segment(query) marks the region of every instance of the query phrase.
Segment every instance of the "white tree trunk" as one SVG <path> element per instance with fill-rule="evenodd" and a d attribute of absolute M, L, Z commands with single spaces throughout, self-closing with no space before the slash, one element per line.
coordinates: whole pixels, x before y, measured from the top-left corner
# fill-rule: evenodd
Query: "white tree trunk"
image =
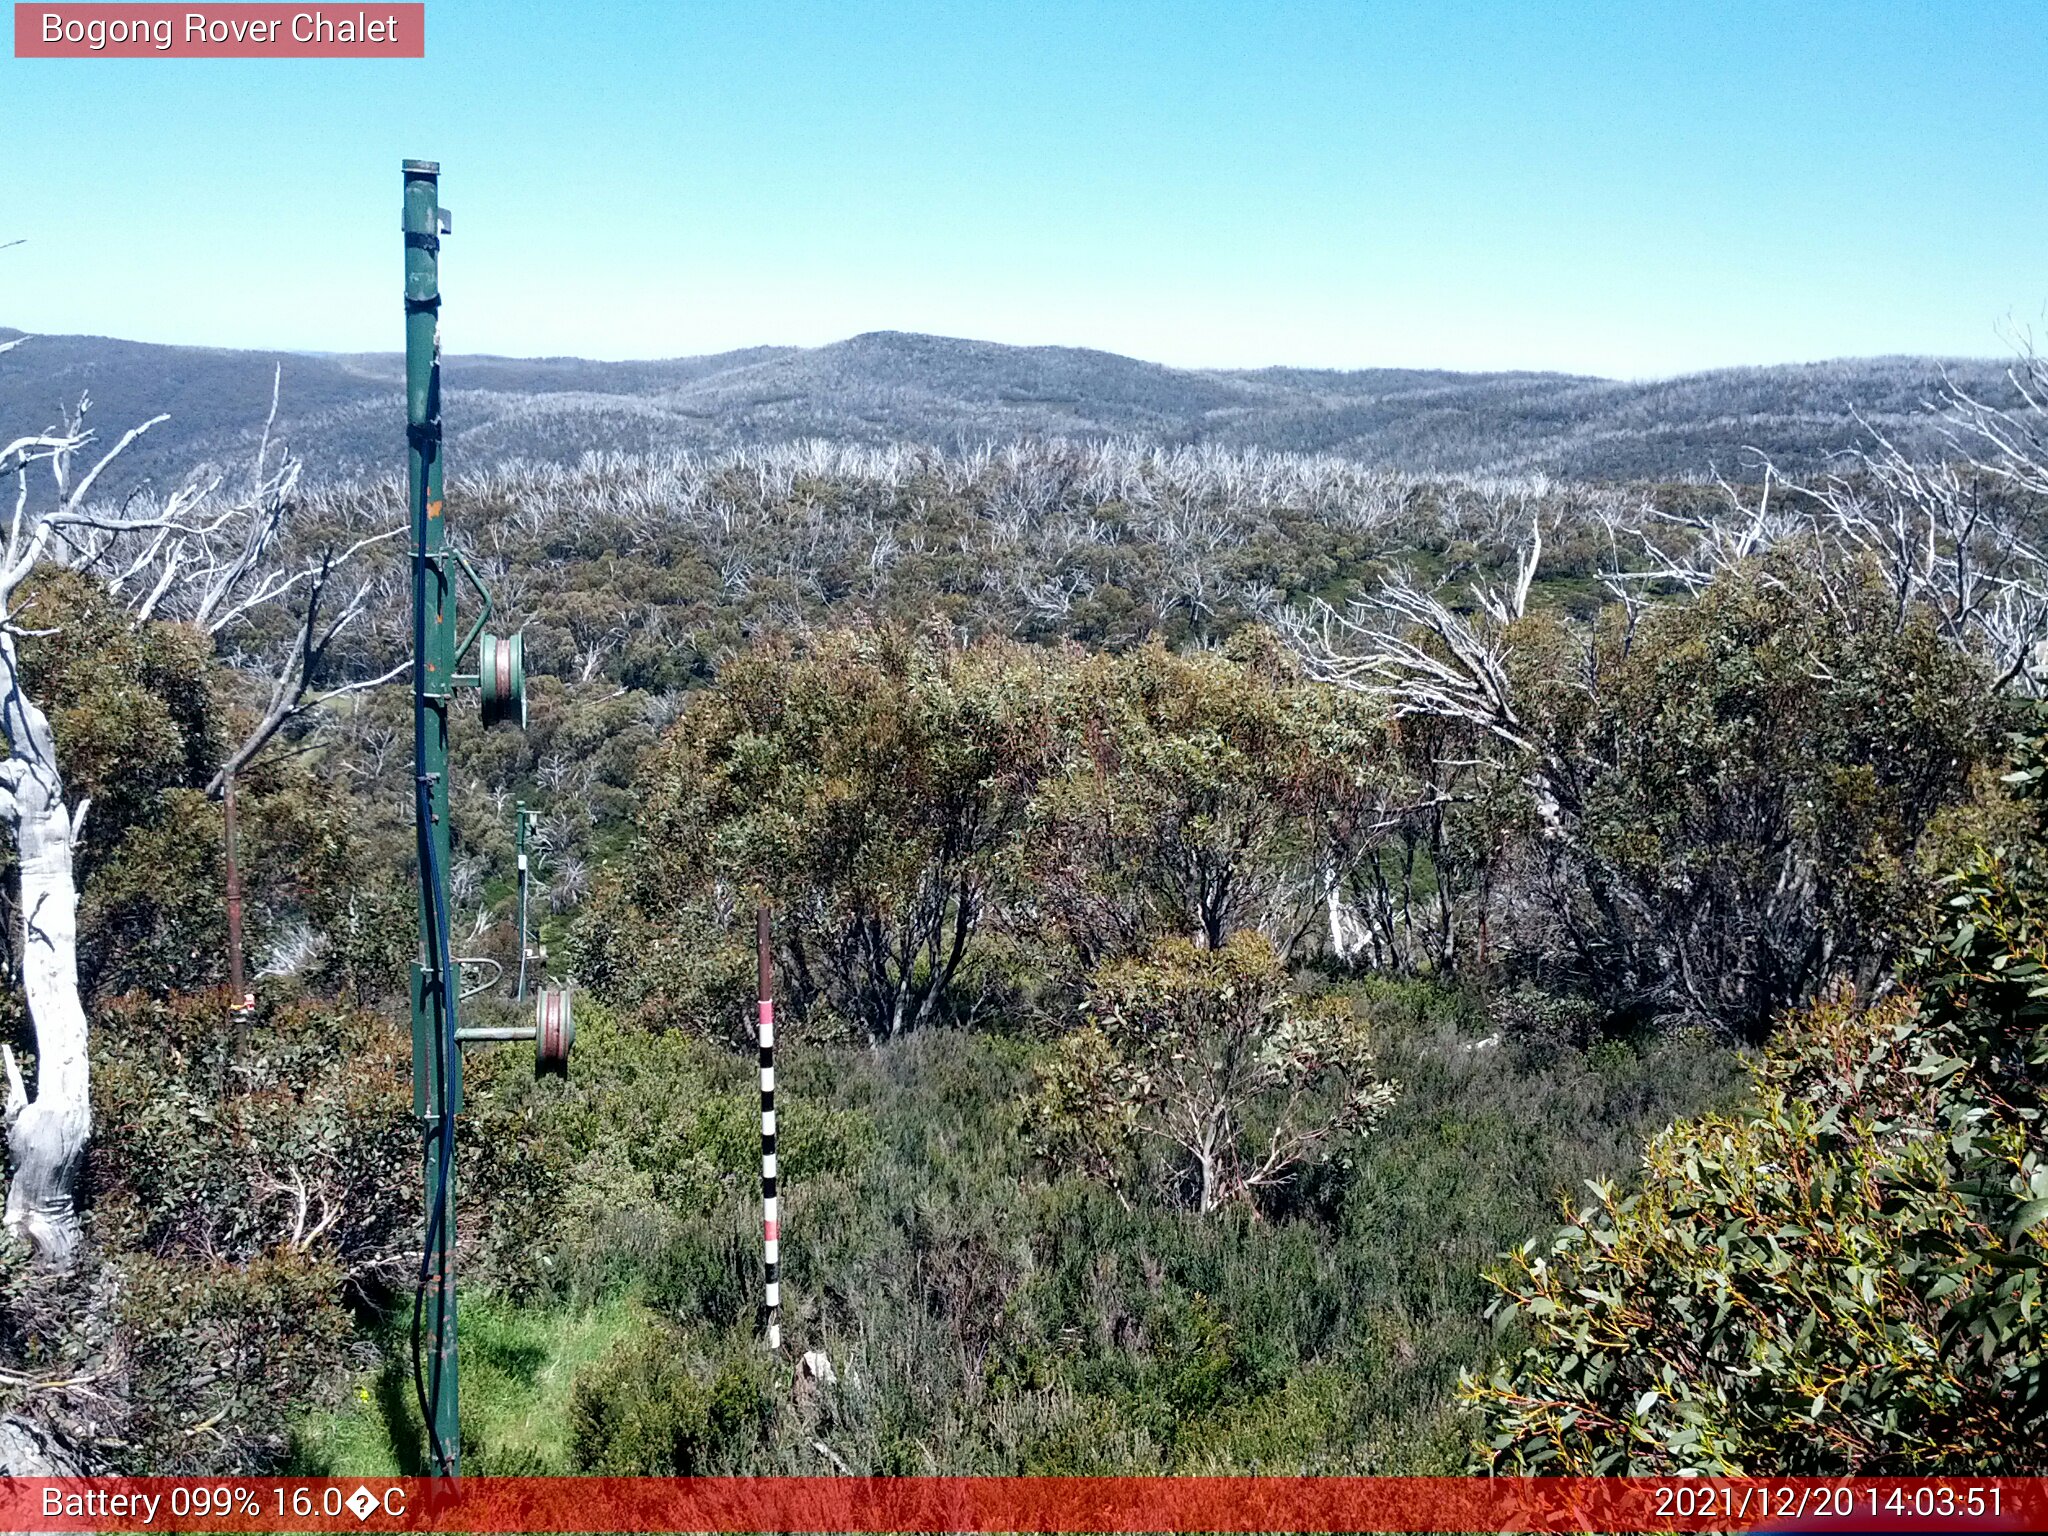
<path fill-rule="evenodd" d="M 0 1478 L 51 1478 L 80 1476 L 82 1471 L 67 1449 L 42 1426 L 23 1416 L 11 1414 L 0 1418 Z"/>
<path fill-rule="evenodd" d="M 1334 863 L 1325 863 L 1322 873 L 1332 955 L 1340 962 L 1350 964 L 1366 951 L 1371 937 L 1366 926 L 1347 901 Z"/>
<path fill-rule="evenodd" d="M 13 831 L 20 860 L 23 986 L 36 1044 L 36 1095 L 31 1099 L 11 1050 L 4 1050 L 6 1136 L 14 1170 L 5 1206 L 5 1226 L 49 1264 L 66 1265 L 82 1240 L 75 1186 L 91 1129 L 88 1032 L 77 976 L 77 896 L 73 854 L 87 802 L 69 810 L 49 719 L 26 691 L 17 653 L 20 587 L 42 566 L 57 565 L 92 573 L 137 624 L 174 616 L 215 635 L 260 606 L 287 599 L 303 606 L 304 617 L 261 726 L 225 768 L 229 773 L 259 752 L 286 720 L 330 699 L 390 680 L 411 665 L 403 662 L 382 676 L 317 692 L 317 677 L 326 649 L 373 601 L 375 586 L 367 581 L 323 625 L 317 621 L 323 591 L 335 571 L 361 551 L 404 532 L 403 526 L 367 536 L 339 554 L 321 553 L 293 574 L 271 562 L 291 507 L 300 464 L 289 456 L 269 464 L 270 430 L 266 425 L 246 498 L 226 510 L 207 504 L 221 480 L 196 478 L 139 517 L 95 504 L 92 494 L 103 473 L 138 437 L 168 418 L 160 415 L 128 431 L 81 476 L 74 458 L 93 438 L 83 427 L 84 400 L 65 430 L 22 437 L 0 446 L 15 491 L 12 517 L 0 539 L 0 718 L 7 754 L 0 762 L 0 819 Z M 47 464 L 56 490 L 55 503 L 31 513 L 28 468 Z"/>
<path fill-rule="evenodd" d="M 76 1179 L 91 1129 L 88 1030 L 77 978 L 77 895 L 73 869 L 73 845 L 87 806 L 67 810 L 48 719 L 23 690 L 12 636 L 0 632 L 0 686 L 5 688 L 4 717 L 11 753 L 0 769 L 8 800 L 0 809 L 13 826 L 19 859 L 23 984 L 36 1042 L 36 1094 L 31 1101 L 10 1049 L 4 1058 L 8 1084 L 5 1116 L 13 1173 L 5 1208 L 6 1229 L 31 1244 L 41 1261 L 61 1268 L 74 1256 L 82 1234 L 75 1202 Z"/>

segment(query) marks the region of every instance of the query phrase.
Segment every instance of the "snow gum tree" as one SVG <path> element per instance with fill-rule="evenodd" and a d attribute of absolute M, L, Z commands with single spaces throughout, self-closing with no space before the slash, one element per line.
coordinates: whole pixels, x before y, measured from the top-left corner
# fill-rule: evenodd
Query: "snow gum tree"
<path fill-rule="evenodd" d="M 287 525 L 301 466 L 272 444 L 267 426 L 245 486 L 224 495 L 224 476 L 193 477 L 163 499 L 143 490 L 112 507 L 101 491 L 105 471 L 162 416 L 138 425 L 86 466 L 92 441 L 84 400 L 65 426 L 16 438 L 0 447 L 0 482 L 13 490 L 0 552 L 0 722 L 7 754 L 0 761 L 0 816 L 18 852 L 19 975 L 34 1039 L 34 1092 L 10 1046 L 0 1046 L 6 1078 L 5 1122 L 12 1175 L 5 1207 L 5 1227 L 48 1265 L 67 1266 L 82 1239 L 74 1189 L 92 1129 L 87 1019 L 79 985 L 77 852 L 91 797 L 70 798 L 63 768 L 63 747 L 23 665 L 20 641 L 55 633 L 35 628 L 36 577 L 67 570 L 99 585 L 126 610 L 130 624 L 181 623 L 210 638 L 232 632 L 261 607 L 290 606 L 301 620 L 286 653 L 275 659 L 272 697 L 254 733 L 228 756 L 230 767 L 243 765 L 274 738 L 283 724 L 326 698 L 380 682 L 391 673 L 321 689 L 318 676 L 328 645 L 370 604 L 371 584 L 323 607 L 335 569 L 388 533 L 371 534 L 344 551 L 288 559 Z M 0 345 L 6 353 L 28 337 Z"/>
<path fill-rule="evenodd" d="M 1272 1193 L 1369 1130 L 1395 1096 L 1397 1085 L 1377 1075 L 1366 1022 L 1346 998 L 1296 996 L 1281 957 L 1262 934 L 1244 929 L 1216 949 L 1180 938 L 1166 938 L 1144 956 L 1113 961 L 1090 978 L 1082 1026 L 1068 1033 L 1039 1069 L 1026 1129 L 1040 1155 L 1123 1189 L 1147 1180 L 1204 1215 Z"/>

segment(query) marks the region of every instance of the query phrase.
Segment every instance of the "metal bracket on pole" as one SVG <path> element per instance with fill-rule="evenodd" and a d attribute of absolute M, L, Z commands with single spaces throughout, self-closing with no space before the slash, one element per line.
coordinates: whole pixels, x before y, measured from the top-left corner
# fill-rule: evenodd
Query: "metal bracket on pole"
<path fill-rule="evenodd" d="M 467 578 L 478 595 L 482 605 L 481 611 L 465 635 L 455 646 L 454 660 L 457 667 L 465 659 L 495 611 L 493 599 L 487 587 L 459 547 L 452 544 L 447 549 L 462 574 Z"/>

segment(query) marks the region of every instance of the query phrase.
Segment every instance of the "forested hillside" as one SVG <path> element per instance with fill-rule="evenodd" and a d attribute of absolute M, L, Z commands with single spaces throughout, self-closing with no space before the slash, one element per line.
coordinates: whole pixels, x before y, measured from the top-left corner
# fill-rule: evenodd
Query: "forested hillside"
<path fill-rule="evenodd" d="M 2003 364 L 1974 359 L 1881 358 L 1717 371 L 1648 382 L 1540 373 L 1457 373 L 1428 370 L 1183 370 L 1081 348 L 1007 346 L 943 337 L 879 331 L 815 349 L 768 347 L 653 363 L 453 356 L 447 361 L 447 427 L 456 463 L 474 466 L 528 459 L 573 464 L 586 452 L 662 453 L 825 439 L 838 443 L 968 450 L 1026 436 L 1339 454 L 1379 467 L 1413 473 L 1535 473 L 1593 479 L 1757 477 L 1760 455 L 1801 473 L 1880 432 L 1917 454 L 1941 448 L 1924 406 L 1952 379 L 1984 399 L 2013 399 Z M 393 433 L 403 361 L 395 355 L 278 354 L 150 345 L 91 337 L 39 337 L 34 364 L 0 376 L 0 417 L 41 425 L 57 420 L 89 391 L 109 422 L 171 416 L 125 463 L 128 470 L 182 475 L 199 459 L 237 459 L 252 451 L 277 367 L 284 370 L 280 421 L 318 477 L 385 472 L 403 446 Z"/>
<path fill-rule="evenodd" d="M 451 892 L 463 957 L 514 962 L 513 806 L 533 807 L 540 941 L 577 992 L 580 1039 L 568 1080 L 534 1076 L 530 1047 L 478 1048 L 468 1063 L 461 1158 L 465 1468 L 477 1472 L 2048 1471 L 2043 1352 L 2043 770 L 2044 422 L 1984 387 L 1828 473 L 1819 450 L 1855 445 L 1833 389 L 1899 415 L 1925 384 L 1905 365 L 1620 386 L 1585 380 L 1178 374 L 1096 354 L 1018 353 L 901 337 L 634 370 L 636 409 L 665 425 L 694 398 L 734 437 L 845 426 L 845 441 L 590 454 L 552 465 L 548 423 L 627 420 L 612 364 L 454 364 L 448 525 L 527 644 L 527 729 L 456 717 Z M 94 449 L 64 436 L 15 443 L 25 505 L 0 580 L 10 694 L 5 935 L 16 1173 L 63 1067 L 43 1059 L 57 863 L 75 883 L 79 1045 L 89 1043 L 91 1140 L 8 1218 L 0 1423 L 50 1461 L 99 1471 L 417 1470 L 422 1453 L 408 1336 L 421 1237 L 405 989 L 416 945 L 411 734 L 401 488 L 291 460 L 390 417 L 380 360 L 335 360 L 292 428 L 205 492 L 84 479 Z M 753 923 L 772 903 L 782 1014 L 783 1352 L 761 1342 Z M 1795 424 L 1780 473 L 1721 487 L 1702 452 L 1730 417 Z M 232 763 L 253 1015 L 227 991 L 223 788 Z M 75 389 L 82 343 L 25 386 L 32 340 L 0 362 L 11 391 Z M 476 965 L 466 1019 L 510 1022 L 509 984 Z M 1529 474 L 1412 471 L 1446 443 Z M 94 390 L 108 437 L 148 407 Z"/>

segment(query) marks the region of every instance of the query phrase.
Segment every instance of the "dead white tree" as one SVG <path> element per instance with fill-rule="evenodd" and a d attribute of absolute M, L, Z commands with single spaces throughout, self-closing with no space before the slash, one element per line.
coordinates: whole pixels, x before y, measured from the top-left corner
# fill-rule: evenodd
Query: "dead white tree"
<path fill-rule="evenodd" d="M 1726 505 L 1703 516 L 1670 515 L 1652 507 L 1600 516 L 1611 552 L 1604 583 L 1621 607 L 1619 631 L 1560 623 L 1556 634 L 1573 650 L 1562 673 L 1548 667 L 1544 688 L 1579 687 L 1598 704 L 1617 638 L 1626 657 L 1641 617 L 1659 602 L 1684 602 L 1728 575 L 1789 590 L 1842 614 L 1870 612 L 1872 590 L 1885 591 L 1893 625 L 1929 624 L 1957 648 L 1981 657 L 1993 688 L 2048 688 L 2048 561 L 2037 533 L 2048 501 L 2048 366 L 2030 355 L 2011 370 L 2012 404 L 1989 404 L 1954 386 L 1936 403 L 1947 447 L 1939 460 L 1914 460 L 1878 431 L 1832 475 L 1791 484 L 1766 465 L 1761 486 L 1725 487 Z M 1619 976 L 1638 999 L 1670 996 L 1711 1017 L 1730 1007 L 1720 982 L 1741 969 L 1712 971 L 1656 892 L 1635 879 L 1605 876 L 1587 855 L 1579 817 L 1595 782 L 1609 769 L 1599 744 L 1560 739 L 1509 657 L 1540 555 L 1540 538 L 1529 539 L 1514 578 L 1461 601 L 1397 576 L 1341 613 L 1325 604 L 1289 617 L 1288 632 L 1316 677 L 1378 696 L 1397 718 L 1416 717 L 1454 725 L 1449 750 L 1521 777 L 1547 836 L 1539 846 L 1550 903 L 1581 955 L 1592 952 L 1574 914 L 1583 895 Z M 1776 887 L 1743 899 L 1756 921 L 1729 940 L 1793 956 L 1815 900 L 1813 866 L 1795 841 L 1786 841 Z M 1360 932 L 1332 906 L 1332 949 L 1358 949 Z M 1812 951 L 1822 972 L 1837 961 L 1831 934 L 1818 933 Z"/>
<path fill-rule="evenodd" d="M 73 567 L 101 578 L 111 594 L 125 602 L 136 625 L 156 618 L 189 624 L 222 641 L 264 610 L 286 609 L 297 619 L 291 641 L 275 654 L 255 659 L 269 675 L 268 698 L 252 729 L 227 757 L 206 788 L 209 796 L 220 796 L 227 781 L 257 758 L 287 725 L 330 701 L 389 683 L 409 669 L 405 658 L 378 674 L 328 685 L 326 676 L 334 643 L 372 609 L 387 583 L 374 575 L 356 576 L 363 555 L 407 531 L 399 525 L 293 557 L 286 550 L 303 463 L 273 443 L 282 369 L 274 372 L 271 405 L 246 484 L 220 514 L 222 477 L 189 483 L 176 492 L 151 526 L 88 530 L 84 537 L 64 541 Z M 355 577 L 349 590 L 336 593 L 336 580 L 345 572 Z"/>
<path fill-rule="evenodd" d="M 2048 365 L 2029 354 L 2008 372 L 2020 404 L 2009 409 L 1980 401 L 1951 380 L 1933 406 L 1950 452 L 1934 462 L 1912 458 L 1878 429 L 1865 425 L 1873 445 L 1856 453 L 1849 469 L 1801 489 L 1822 536 L 1875 566 L 1892 591 L 1900 624 L 1915 610 L 1926 612 L 1951 642 L 1982 657 L 1999 689 L 2041 681 L 2034 651 L 2048 631 L 2048 559 L 2034 535 L 2040 502 L 2048 498 Z"/>
<path fill-rule="evenodd" d="M 1532 521 L 1529 539 L 1519 552 L 1513 577 L 1506 584 L 1473 586 L 1474 612 L 1459 611 L 1403 574 L 1394 575 L 1375 593 L 1339 611 L 1326 602 L 1286 615 L 1281 628 L 1314 678 L 1378 698 L 1395 718 L 1420 717 L 1457 722 L 1511 750 L 1503 768 L 1523 764 L 1545 826 L 1557 826 L 1559 796 L 1570 778 L 1567 766 L 1548 757 L 1538 736 L 1523 720 L 1508 668 L 1507 631 L 1522 618 L 1543 551 L 1542 525 Z"/>
<path fill-rule="evenodd" d="M 1467 589 L 1472 606 L 1454 606 L 1441 591 L 1424 589 L 1405 573 L 1395 573 L 1374 593 L 1340 610 L 1325 602 L 1281 615 L 1280 628 L 1312 678 L 1377 699 L 1395 722 L 1415 721 L 1417 745 L 1435 739 L 1416 766 L 1419 778 L 1364 826 L 1365 843 L 1398 832 L 1392 885 L 1377 853 L 1361 844 L 1353 864 L 1367 878 L 1356 909 L 1338 872 L 1326 869 L 1323 892 L 1332 953 L 1348 961 L 1371 953 L 1382 963 L 1412 963 L 1419 952 L 1447 962 L 1457 942 L 1455 899 L 1441 879 L 1445 809 L 1482 795 L 1488 783 L 1520 782 L 1547 837 L 1561 837 L 1581 795 L 1575 768 L 1545 731 L 1526 718 L 1510 668 L 1511 631 L 1524 619 L 1544 546 L 1542 518 L 1532 518 L 1511 575 L 1499 583 L 1474 583 Z M 1419 912 L 1415 872 L 1419 838 L 1427 839 L 1427 857 L 1439 867 L 1430 911 Z M 1479 942 L 1484 950 L 1484 899 Z"/>
<path fill-rule="evenodd" d="M 0 484 L 13 480 L 13 506 L 0 559 L 0 723 L 8 742 L 0 769 L 0 817 L 16 840 L 23 921 L 22 981 L 35 1042 L 36 1085 L 32 1098 L 11 1047 L 1 1049 L 7 1082 L 5 1118 L 12 1169 L 4 1225 L 50 1265 L 68 1264 L 81 1238 L 74 1194 L 79 1165 L 91 1133 L 88 1026 L 78 985 L 75 855 L 89 802 L 67 803 L 61 751 L 45 711 L 28 690 L 17 642 L 38 633 L 25 622 L 32 599 L 24 589 L 41 569 L 69 568 L 98 581 L 129 609 L 133 623 L 178 619 L 218 636 L 262 607 L 298 600 L 304 605 L 300 643 L 282 664 L 272 708 L 224 771 L 252 758 L 289 717 L 318 701 L 311 684 L 323 649 L 369 599 L 367 587 L 323 624 L 319 601 L 334 571 L 349 556 L 388 534 L 364 540 L 341 556 L 323 554 L 292 569 L 279 558 L 299 465 L 286 454 L 271 462 L 268 426 L 246 495 L 223 497 L 220 478 L 189 480 L 165 499 L 137 498 L 112 509 L 96 495 L 107 469 L 163 416 L 141 423 L 79 472 L 94 439 L 84 423 L 87 400 L 63 427 L 18 438 L 0 448 Z M 319 696 L 354 691 L 383 679 L 365 679 Z"/>
<path fill-rule="evenodd" d="M 1754 557 L 1799 546 L 1811 555 L 1827 596 L 1872 571 L 1890 592 L 1897 625 L 1923 614 L 1949 642 L 1982 658 L 1996 690 L 2047 685 L 2041 648 L 2048 633 L 2048 555 L 2038 537 L 2041 504 L 2048 499 L 2048 362 L 2028 351 L 2007 371 L 2013 402 L 2002 406 L 1982 400 L 1951 379 L 1928 405 L 1947 450 L 1935 458 L 1916 458 L 1860 416 L 1868 445 L 1843 455 L 1838 469 L 1804 483 L 1785 479 L 1766 461 L 1761 486 L 1753 490 L 1722 482 L 1728 509 L 1719 515 L 1682 518 L 1653 512 L 1633 530 L 1641 556 L 1624 562 L 1617 547 L 1604 584 L 1632 606 L 1653 586 L 1669 584 L 1694 595 L 1737 565 L 1748 564 L 1759 579 L 1773 579 Z M 1681 545 L 1653 531 L 1660 526 L 1683 529 Z"/>
<path fill-rule="evenodd" d="M 253 728 L 223 763 L 206 788 L 210 797 L 221 795 L 228 779 L 248 766 L 292 722 L 339 698 L 379 687 L 404 675 L 410 667 L 409 657 L 374 675 L 329 684 L 326 678 L 333 643 L 373 606 L 373 600 L 384 584 L 373 578 L 361 580 L 329 608 L 331 584 L 335 574 L 372 546 L 404 534 L 404 528 L 358 540 L 339 552 L 323 551 L 301 568 L 300 580 L 272 595 L 273 603 L 295 594 L 298 620 L 294 636 L 272 669 L 268 699 Z"/>
<path fill-rule="evenodd" d="M 80 477 L 72 474 L 75 457 L 90 441 L 74 419 L 65 429 L 17 438 L 0 450 L 0 471 L 16 480 L 16 494 L 0 569 L 0 724 L 8 740 L 8 755 L 0 765 L 0 816 L 16 839 L 24 930 L 22 981 L 36 1042 L 37 1091 L 31 1099 L 11 1046 L 0 1046 L 7 1082 L 5 1121 L 14 1173 L 5 1207 L 5 1225 L 49 1264 L 67 1264 L 81 1236 L 74 1201 L 76 1174 L 90 1134 L 90 1090 L 86 1022 L 77 975 L 77 893 L 72 859 L 90 801 L 68 805 L 53 731 L 44 709 L 28 694 L 16 642 L 31 633 L 21 624 L 21 587 L 42 565 L 58 562 L 67 543 L 100 535 L 126 534 L 146 538 L 193 511 L 191 498 L 176 497 L 163 515 L 133 519 L 100 517 L 90 497 L 103 471 L 160 417 L 132 430 Z M 54 493 L 48 506 L 31 505 L 30 467 L 48 465 Z"/>

